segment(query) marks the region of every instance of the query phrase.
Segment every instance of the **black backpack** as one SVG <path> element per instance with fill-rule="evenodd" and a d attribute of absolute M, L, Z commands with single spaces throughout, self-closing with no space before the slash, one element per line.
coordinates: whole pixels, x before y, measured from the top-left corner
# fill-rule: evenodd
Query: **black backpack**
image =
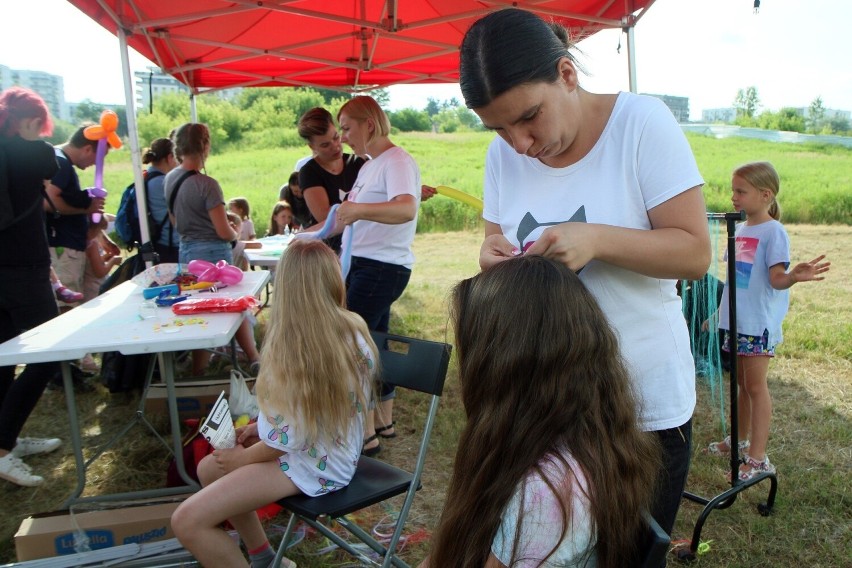
<path fill-rule="evenodd" d="M 115 229 L 119 237 L 126 245 L 129 251 L 138 246 L 142 241 L 138 208 L 136 198 L 136 191 L 135 184 L 131 183 L 123 192 L 118 210 L 115 219 Z M 148 182 L 152 179 L 165 175 L 161 172 L 154 170 L 146 175 L 144 181 L 147 216 L 147 222 L 150 238 L 150 242 L 154 243 L 158 241 L 164 228 L 169 221 L 168 213 L 159 221 L 154 218 L 150 208 L 150 202 L 148 196 Z"/>

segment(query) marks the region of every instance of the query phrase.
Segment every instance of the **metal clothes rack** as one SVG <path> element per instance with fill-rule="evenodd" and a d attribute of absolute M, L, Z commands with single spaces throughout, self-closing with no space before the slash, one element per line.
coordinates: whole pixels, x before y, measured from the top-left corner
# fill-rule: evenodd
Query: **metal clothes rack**
<path fill-rule="evenodd" d="M 769 516 L 772 512 L 777 490 L 777 476 L 773 473 L 761 473 L 747 481 L 741 481 L 738 476 L 740 461 L 738 449 L 739 436 L 738 431 L 737 392 L 738 388 L 737 379 L 736 328 L 736 259 L 735 236 L 736 222 L 745 220 L 744 211 L 733 213 L 707 213 L 707 219 L 726 220 L 727 246 L 727 279 L 729 291 L 728 302 L 730 329 L 728 351 L 730 367 L 730 419 L 731 453 L 730 458 L 731 488 L 709 499 L 684 491 L 683 496 L 687 499 L 705 505 L 696 522 L 689 548 L 677 550 L 678 560 L 691 561 L 696 559 L 702 528 L 709 514 L 716 509 L 725 509 L 732 506 L 740 492 L 767 479 L 771 482 L 767 501 L 758 505 L 757 510 L 763 516 Z"/>

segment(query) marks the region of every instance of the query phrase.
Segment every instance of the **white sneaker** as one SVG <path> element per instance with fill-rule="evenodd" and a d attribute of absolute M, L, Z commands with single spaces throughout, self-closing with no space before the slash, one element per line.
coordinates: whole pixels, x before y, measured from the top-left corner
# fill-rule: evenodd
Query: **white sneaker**
<path fill-rule="evenodd" d="M 51 452 L 57 449 L 61 446 L 61 440 L 57 438 L 48 438 L 50 439 L 25 437 L 23 438 L 17 438 L 16 445 L 10 453 L 19 458 L 31 455 Z"/>
<path fill-rule="evenodd" d="M 34 487 L 39 485 L 44 481 L 42 477 L 32 474 L 29 466 L 11 453 L 0 458 L 0 478 L 4 479 L 18 485 L 28 487 Z"/>

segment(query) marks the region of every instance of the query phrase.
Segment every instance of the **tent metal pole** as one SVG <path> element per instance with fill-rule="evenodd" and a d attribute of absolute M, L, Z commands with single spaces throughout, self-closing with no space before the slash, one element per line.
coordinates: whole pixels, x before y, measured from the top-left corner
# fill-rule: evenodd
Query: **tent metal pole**
<path fill-rule="evenodd" d="M 146 219 L 148 214 L 144 181 L 142 170 L 141 155 L 136 117 L 135 93 L 133 87 L 128 53 L 127 32 L 122 26 L 117 25 L 117 36 L 119 40 L 122 70 L 124 85 L 129 143 L 134 176 L 134 182 L 136 189 L 136 196 L 139 219 Z M 142 244 L 150 242 L 150 235 L 147 223 L 140 223 L 140 232 Z M 153 265 L 153 258 L 151 254 L 143 256 L 147 268 Z"/>
<path fill-rule="evenodd" d="M 629 73 L 629 89 L 631 93 L 638 93 L 636 70 L 635 49 L 635 36 L 634 31 L 635 29 L 632 21 L 631 24 L 623 28 L 627 35 L 628 75 Z"/>
<path fill-rule="evenodd" d="M 196 96 L 194 92 L 190 94 L 190 110 L 191 122 L 198 122 L 197 105 Z"/>

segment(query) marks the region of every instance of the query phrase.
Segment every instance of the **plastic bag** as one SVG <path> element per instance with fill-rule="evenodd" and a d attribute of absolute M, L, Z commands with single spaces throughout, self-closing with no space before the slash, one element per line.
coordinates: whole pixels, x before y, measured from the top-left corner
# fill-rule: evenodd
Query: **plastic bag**
<path fill-rule="evenodd" d="M 172 312 L 178 315 L 187 315 L 201 313 L 232 312 L 241 312 L 245 310 L 257 308 L 258 302 L 256 298 L 252 296 L 244 296 L 237 298 L 226 298 L 222 297 L 214 298 L 190 298 L 184 301 L 172 305 Z"/>
<path fill-rule="evenodd" d="M 237 370 L 232 370 L 230 376 L 230 388 L 228 401 L 232 416 L 237 417 L 244 415 L 248 416 L 250 420 L 256 419 L 259 414 L 259 409 L 256 395 L 252 393 L 248 387 L 245 376 Z"/>

